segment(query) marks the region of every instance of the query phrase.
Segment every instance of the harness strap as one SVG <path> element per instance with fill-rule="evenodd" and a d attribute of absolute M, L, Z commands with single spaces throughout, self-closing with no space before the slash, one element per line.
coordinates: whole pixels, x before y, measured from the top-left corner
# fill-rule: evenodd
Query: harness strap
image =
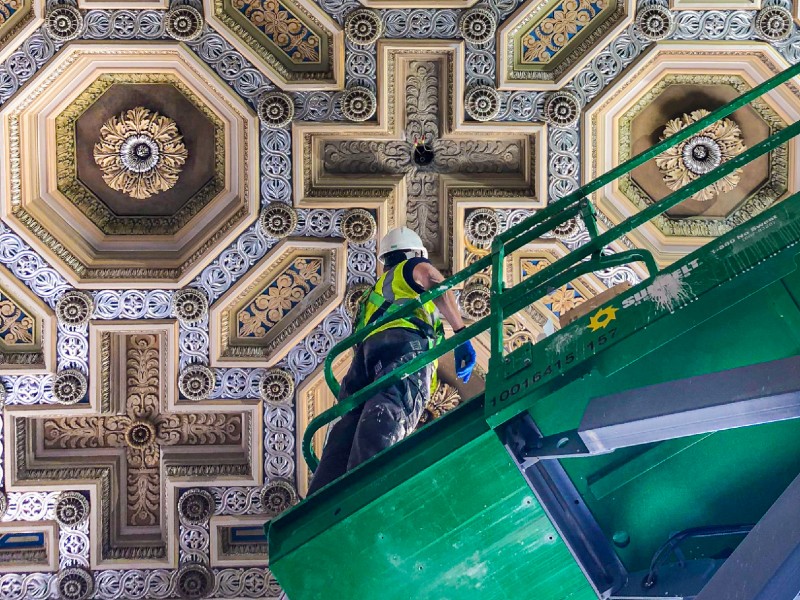
<path fill-rule="evenodd" d="M 367 301 L 379 307 L 376 310 L 368 320 L 366 325 L 369 325 L 376 321 L 383 316 L 392 305 L 392 303 L 388 300 L 373 290 L 371 290 Z"/>

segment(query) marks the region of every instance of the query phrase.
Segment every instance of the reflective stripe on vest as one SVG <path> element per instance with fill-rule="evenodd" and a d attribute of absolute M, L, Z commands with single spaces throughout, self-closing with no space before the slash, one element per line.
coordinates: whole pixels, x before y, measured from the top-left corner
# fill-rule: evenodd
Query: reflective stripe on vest
<path fill-rule="evenodd" d="M 375 285 L 362 296 L 356 331 L 376 321 L 389 311 L 399 309 L 403 304 L 418 299 L 419 295 L 405 278 L 403 273 L 407 259 L 386 271 L 378 280 Z M 381 331 L 392 328 L 405 328 L 417 331 L 429 339 L 431 348 L 444 338 L 444 328 L 434 303 L 429 301 L 414 311 L 411 316 L 390 321 L 369 334 L 367 338 Z M 433 392 L 438 384 L 436 373 L 437 361 L 433 361 L 433 375 L 431 383 Z"/>

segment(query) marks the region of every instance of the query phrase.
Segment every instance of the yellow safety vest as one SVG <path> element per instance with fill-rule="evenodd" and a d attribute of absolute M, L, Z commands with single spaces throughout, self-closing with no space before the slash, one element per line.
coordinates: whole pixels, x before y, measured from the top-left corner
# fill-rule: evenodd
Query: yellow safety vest
<path fill-rule="evenodd" d="M 365 292 L 360 301 L 359 315 L 356 326 L 357 331 L 378 320 L 392 307 L 398 307 L 410 301 L 417 299 L 419 295 L 405 278 L 403 272 L 407 260 L 401 262 L 383 273 L 373 287 Z M 379 327 L 368 335 L 367 338 L 381 331 L 392 328 L 405 328 L 417 331 L 430 340 L 430 348 L 444 338 L 443 324 L 432 301 L 428 301 L 418 308 L 409 316 L 393 320 Z M 438 384 L 436 372 L 438 361 L 434 361 L 431 388 L 432 393 Z"/>

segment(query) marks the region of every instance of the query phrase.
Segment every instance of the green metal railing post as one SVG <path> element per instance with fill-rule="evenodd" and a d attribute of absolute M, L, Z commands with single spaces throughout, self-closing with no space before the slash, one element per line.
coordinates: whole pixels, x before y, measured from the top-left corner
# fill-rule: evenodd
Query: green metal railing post
<path fill-rule="evenodd" d="M 490 299 L 490 329 L 491 335 L 490 342 L 489 379 L 488 384 L 492 384 L 492 372 L 498 372 L 499 365 L 497 360 L 502 360 L 504 345 L 504 339 L 503 322 L 505 318 L 501 298 L 505 288 L 505 249 L 502 244 L 496 247 L 493 241 L 492 248 L 492 265 Z"/>
<path fill-rule="evenodd" d="M 592 203 L 588 198 L 583 198 L 581 201 L 581 216 L 591 240 L 594 240 L 598 234 L 596 219 L 596 212 Z"/>

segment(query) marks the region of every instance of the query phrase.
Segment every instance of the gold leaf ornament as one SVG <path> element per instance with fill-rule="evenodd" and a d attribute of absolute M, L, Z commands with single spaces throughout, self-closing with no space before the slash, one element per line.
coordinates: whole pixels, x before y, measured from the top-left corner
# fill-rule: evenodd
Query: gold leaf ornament
<path fill-rule="evenodd" d="M 671 190 L 678 190 L 727 161 L 740 154 L 746 149 L 739 126 L 731 119 L 725 118 L 709 126 L 687 140 L 674 146 L 655 158 L 656 164 L 662 174 L 664 182 Z M 727 175 L 693 195 L 691 199 L 708 202 L 719 194 L 733 190 L 740 181 L 742 169 L 738 168 Z M 708 110 L 700 109 L 668 121 L 661 136 L 662 141 L 675 134 L 709 114 Z"/>
<path fill-rule="evenodd" d="M 103 173 L 103 179 L 109 187 L 136 199 L 143 200 L 174 187 L 188 157 L 188 153 L 177 125 L 172 119 L 143 107 L 136 107 L 106 121 L 100 129 L 100 141 L 94 145 L 94 160 Z"/>

